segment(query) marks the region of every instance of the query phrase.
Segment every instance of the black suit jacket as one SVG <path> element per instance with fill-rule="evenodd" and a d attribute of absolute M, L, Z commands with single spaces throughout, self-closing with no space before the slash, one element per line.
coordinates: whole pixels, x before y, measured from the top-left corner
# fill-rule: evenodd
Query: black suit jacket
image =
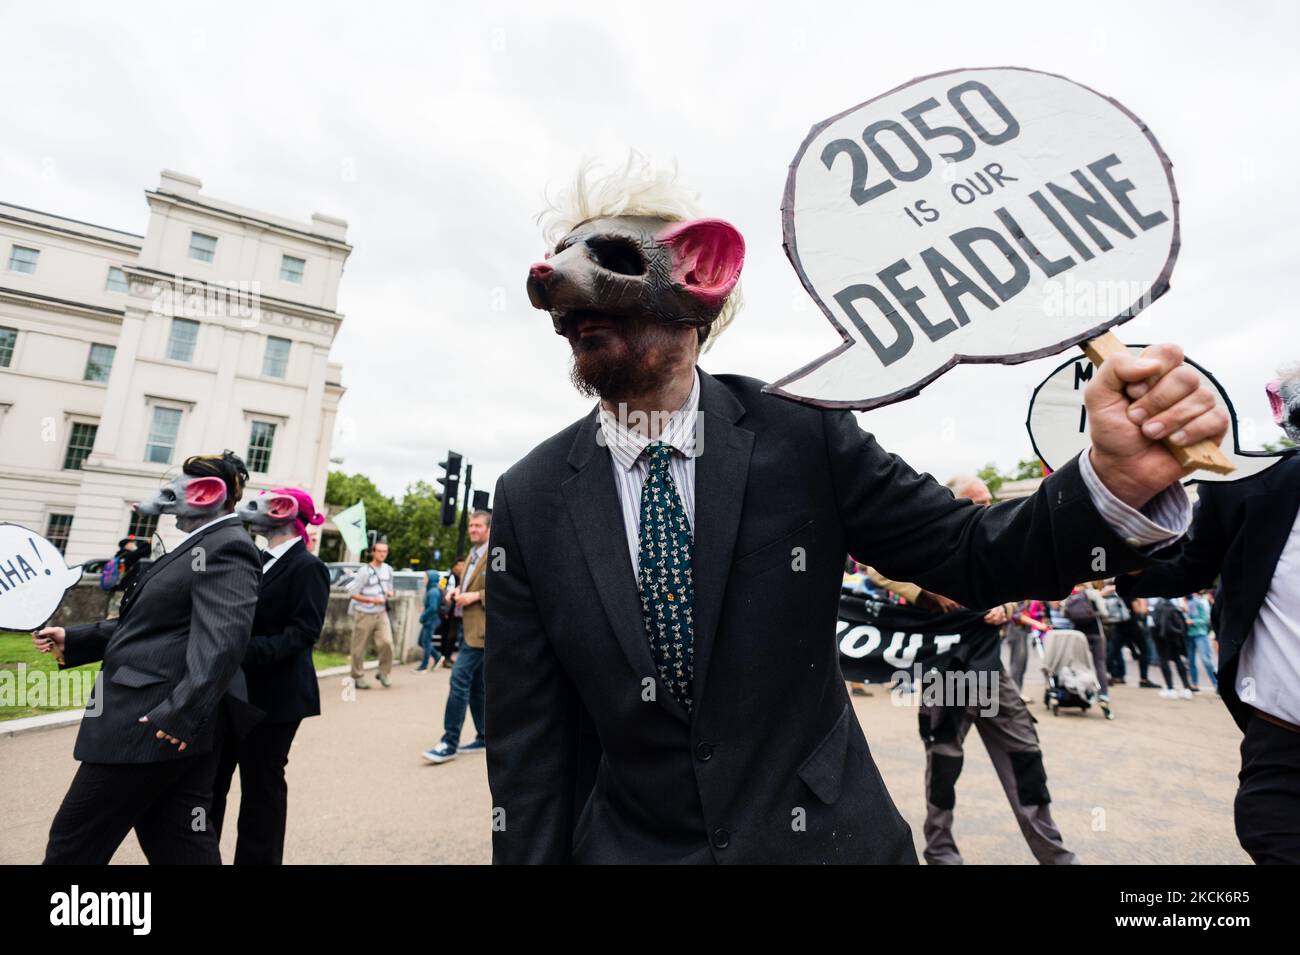
<path fill-rule="evenodd" d="M 153 563 L 124 598 L 118 619 L 67 628 L 63 666 L 75 666 L 102 659 L 101 675 L 78 734 L 73 756 L 80 761 L 115 764 L 156 762 L 210 752 L 222 699 L 247 700 L 240 667 L 250 636 L 261 570 L 257 549 L 236 517 L 208 528 Z M 154 736 L 159 729 L 188 743 L 185 751 Z M 251 711 L 236 701 L 226 707 L 237 722 Z"/>
<path fill-rule="evenodd" d="M 692 718 L 656 680 L 607 448 L 599 440 L 596 410 L 538 447 L 501 477 L 495 491 L 486 650 L 488 769 L 494 803 L 505 815 L 493 836 L 497 862 L 915 862 L 910 831 L 890 799 L 846 694 L 834 637 L 845 554 L 850 552 L 894 578 L 912 580 L 970 606 L 985 607 L 1030 596 L 1060 598 L 1078 581 L 1097 576 L 1094 548 L 1105 547 L 1113 573 L 1145 561 L 1114 534 L 1094 508 L 1075 464 L 1061 468 L 1031 499 L 984 508 L 962 500 L 880 448 L 847 411 L 825 411 L 763 394 L 753 378 L 701 375 L 702 452 L 696 461 L 694 570 L 695 700 Z"/>
<path fill-rule="evenodd" d="M 249 701 L 264 712 L 268 723 L 289 722 L 320 714 L 319 686 L 312 658 L 312 650 L 322 631 L 329 598 L 329 574 L 324 564 L 299 541 L 287 550 L 263 576 L 252 628 L 253 635 L 244 660 L 243 670 L 247 679 Z"/>
<path fill-rule="evenodd" d="M 1235 676 L 1239 653 L 1252 632 L 1260 608 L 1272 581 L 1274 570 L 1300 510 L 1300 454 L 1292 453 L 1269 469 L 1251 477 L 1232 482 L 1201 483 L 1194 522 L 1176 560 L 1117 580 L 1117 591 L 1123 596 L 1182 596 L 1210 587 L 1220 574 L 1222 581 L 1213 616 L 1219 643 L 1220 694 L 1238 724 L 1244 731 L 1252 710 L 1238 698 Z"/>

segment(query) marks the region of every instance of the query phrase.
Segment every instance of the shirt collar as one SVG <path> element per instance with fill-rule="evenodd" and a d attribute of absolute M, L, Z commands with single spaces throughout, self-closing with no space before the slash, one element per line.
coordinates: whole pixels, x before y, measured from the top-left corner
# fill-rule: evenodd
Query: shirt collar
<path fill-rule="evenodd" d="M 293 537 L 274 546 L 267 549 L 266 553 L 270 554 L 272 559 L 277 559 L 281 557 L 291 548 L 296 544 L 301 543 L 301 537 Z"/>
<path fill-rule="evenodd" d="M 178 543 L 177 548 L 183 547 L 188 541 L 197 535 L 216 524 L 226 520 L 236 519 L 239 515 L 232 513 L 222 515 L 202 525 L 190 532 Z"/>
<path fill-rule="evenodd" d="M 625 421 L 601 407 L 599 412 L 601 435 L 613 458 L 625 470 L 630 470 L 652 440 L 637 430 L 627 427 L 627 418 L 640 413 L 623 411 Z M 697 452 L 697 427 L 699 411 L 700 381 L 698 370 L 694 374 L 692 388 L 686 400 L 678 410 L 670 414 L 657 440 L 672 447 L 686 457 L 694 457 Z"/>

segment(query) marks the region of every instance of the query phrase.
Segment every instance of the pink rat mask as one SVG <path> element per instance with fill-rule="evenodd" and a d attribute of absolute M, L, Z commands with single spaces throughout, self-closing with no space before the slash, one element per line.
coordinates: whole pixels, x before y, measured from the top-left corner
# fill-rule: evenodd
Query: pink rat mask
<path fill-rule="evenodd" d="M 258 495 L 241 503 L 235 511 L 241 520 L 252 529 L 259 532 L 266 532 L 290 523 L 297 518 L 299 510 L 298 502 L 290 495 L 277 491 L 263 491 Z"/>
<path fill-rule="evenodd" d="M 645 316 L 663 323 L 699 328 L 702 341 L 738 282 L 745 255 L 744 239 L 732 225 L 720 219 L 702 219 L 680 222 L 641 216 L 618 216 L 593 219 L 574 227 L 545 259 L 531 266 L 526 288 L 533 307 L 550 312 L 556 333 L 567 337 L 569 323 L 583 318 L 616 322 L 634 316 Z"/>

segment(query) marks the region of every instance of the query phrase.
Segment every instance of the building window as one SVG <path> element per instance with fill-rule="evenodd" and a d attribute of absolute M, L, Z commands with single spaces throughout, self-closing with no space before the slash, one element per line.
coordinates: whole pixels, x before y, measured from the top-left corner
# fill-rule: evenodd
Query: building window
<path fill-rule="evenodd" d="M 99 344 L 91 344 L 83 380 L 107 383 L 115 354 L 115 346 Z"/>
<path fill-rule="evenodd" d="M 302 284 L 306 263 L 304 259 L 284 254 L 281 261 L 280 274 L 281 280 L 297 284 Z"/>
<path fill-rule="evenodd" d="M 189 257 L 195 260 L 209 263 L 213 261 L 218 240 L 216 237 L 192 231 L 189 248 Z"/>
<path fill-rule="evenodd" d="M 65 456 L 63 467 L 69 470 L 81 470 L 84 460 L 92 453 L 98 425 L 80 422 L 72 422 L 69 441 Z"/>
<path fill-rule="evenodd" d="M 158 515 L 144 515 L 137 512 L 132 512 L 129 522 L 127 532 L 127 536 L 134 536 L 138 539 L 145 540 L 150 540 L 156 531 L 158 520 Z"/>
<path fill-rule="evenodd" d="M 14 245 L 11 250 L 8 266 L 10 271 L 31 274 L 35 273 L 39 256 L 39 251 L 35 249 Z"/>
<path fill-rule="evenodd" d="M 172 360 L 187 362 L 192 361 L 199 330 L 199 322 L 189 319 L 173 318 L 171 325 L 167 349 L 167 357 Z"/>
<path fill-rule="evenodd" d="M 253 421 L 246 463 L 250 472 L 257 473 L 267 473 L 269 469 L 276 424 L 258 421 Z"/>
<path fill-rule="evenodd" d="M 16 342 L 17 334 L 17 330 L 9 327 L 0 327 L 0 368 L 9 367 L 11 362 Z"/>
<path fill-rule="evenodd" d="M 112 292 L 125 293 L 129 292 L 129 285 L 123 270 L 116 267 L 109 267 L 106 285 L 107 290 Z"/>
<path fill-rule="evenodd" d="M 289 353 L 291 342 L 286 339 L 274 337 L 268 337 L 264 358 L 263 375 L 282 379 L 286 377 Z"/>
<path fill-rule="evenodd" d="M 65 554 L 74 515 L 66 514 L 53 514 L 49 515 L 45 537 L 61 554 Z"/>
<path fill-rule="evenodd" d="M 162 407 L 154 407 L 144 460 L 151 463 L 171 464 L 173 455 L 177 441 L 182 414 L 178 409 Z"/>

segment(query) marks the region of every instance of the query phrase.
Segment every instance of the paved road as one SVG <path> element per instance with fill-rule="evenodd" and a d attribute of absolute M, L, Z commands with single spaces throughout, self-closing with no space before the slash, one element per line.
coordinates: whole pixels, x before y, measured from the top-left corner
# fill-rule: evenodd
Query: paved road
<path fill-rule="evenodd" d="M 442 766 L 425 765 L 418 754 L 438 740 L 449 671 L 418 674 L 404 666 L 395 671 L 393 688 L 358 692 L 356 701 L 344 699 L 338 677 L 322 681 L 323 716 L 303 723 L 289 766 L 290 808 L 286 863 L 484 863 L 490 859 L 490 803 L 483 756 L 465 756 Z M 1222 705 L 1211 695 L 1185 702 L 1160 699 L 1156 691 L 1117 686 L 1114 691 L 1117 720 L 1107 723 L 1098 714 L 1049 716 L 1035 703 L 1056 818 L 1069 844 L 1086 863 L 1248 863 L 1233 834 L 1232 810 L 1239 735 Z M 76 767 L 71 755 L 75 727 L 0 739 L 0 769 L 5 807 L 0 822 L 0 864 L 39 862 L 50 820 Z M 956 837 L 968 863 L 1032 863 L 982 746 L 973 732 L 958 792 Z M 876 686 L 872 698 L 854 698 L 856 711 L 890 791 L 919 838 L 923 815 L 923 755 L 913 708 L 896 706 L 887 691 Z M 119 864 L 145 861 L 133 836 L 114 857 Z M 233 855 L 233 824 L 221 848 L 226 859 Z"/>

